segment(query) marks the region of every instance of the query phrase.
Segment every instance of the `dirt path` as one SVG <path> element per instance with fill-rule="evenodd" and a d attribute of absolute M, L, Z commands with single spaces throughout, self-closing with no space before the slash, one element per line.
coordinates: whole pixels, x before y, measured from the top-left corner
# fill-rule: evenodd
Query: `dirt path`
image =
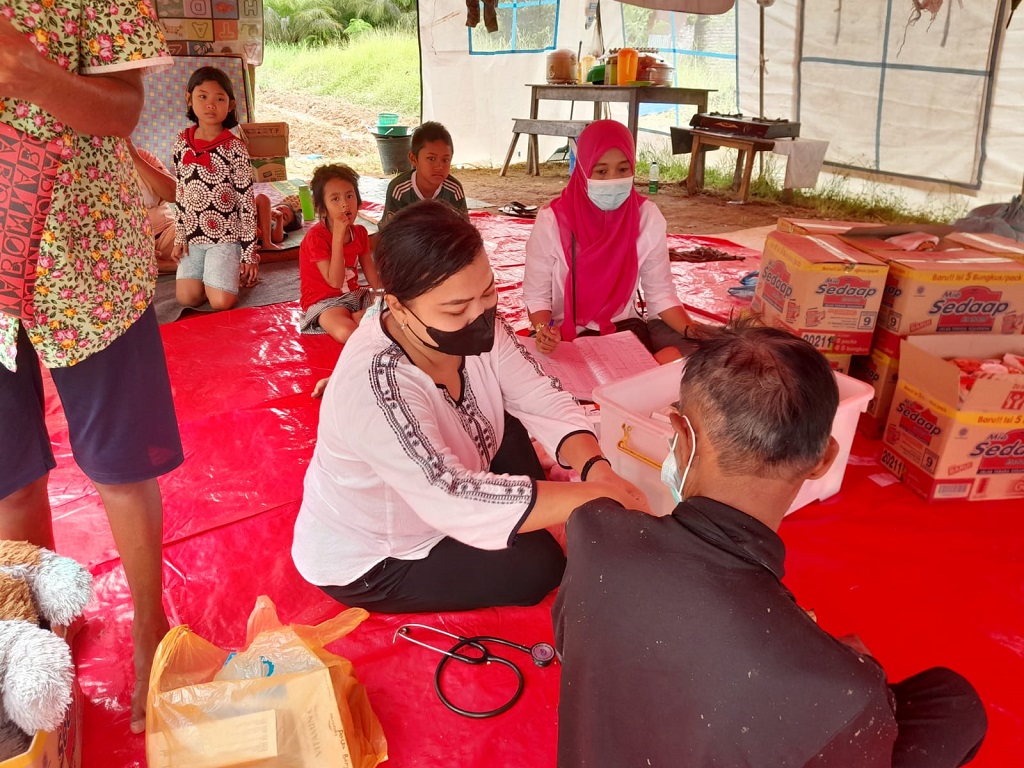
<path fill-rule="evenodd" d="M 257 101 L 260 121 L 280 121 L 289 123 L 291 156 L 287 162 L 290 176 L 308 178 L 317 165 L 328 161 L 346 162 L 362 173 L 372 176 L 382 176 L 375 140 L 367 128 L 376 122 L 376 114 L 369 109 L 351 106 L 340 99 L 260 90 Z M 667 219 L 669 233 L 713 234 L 774 224 L 779 217 L 820 218 L 813 210 L 767 201 L 752 201 L 742 205 L 732 203 L 726 190 L 710 190 L 690 198 L 685 191 L 685 183 L 664 183 L 653 198 Z M 524 165 L 512 167 L 506 177 L 499 177 L 497 169 L 461 169 L 455 171 L 468 196 L 493 203 L 496 208 L 514 200 L 530 206 L 543 204 L 559 194 L 568 177 L 567 165 L 545 164 L 539 177 L 526 176 Z"/>

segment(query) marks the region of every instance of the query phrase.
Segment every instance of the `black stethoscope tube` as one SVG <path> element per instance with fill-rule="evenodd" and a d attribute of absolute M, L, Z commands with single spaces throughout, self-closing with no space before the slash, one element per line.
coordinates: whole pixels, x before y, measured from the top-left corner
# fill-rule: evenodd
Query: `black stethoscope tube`
<path fill-rule="evenodd" d="M 537 666 L 546 667 L 555 659 L 554 647 L 547 643 L 539 643 L 529 647 L 500 638 L 488 636 L 463 637 L 438 629 L 419 624 L 408 624 L 400 627 L 396 632 L 393 640 L 400 636 L 415 644 L 441 654 L 442 658 L 436 668 L 434 678 L 434 689 L 440 701 L 451 711 L 468 718 L 483 719 L 499 715 L 509 710 L 521 698 L 525 685 L 524 674 L 514 662 L 504 657 L 493 655 L 484 643 L 503 645 L 529 655 Z M 495 662 L 512 670 L 517 680 L 516 690 L 504 704 L 491 710 L 477 711 L 464 709 L 454 704 L 445 693 L 442 682 L 445 668 L 452 659 L 474 666 Z M 410 630 L 414 627 L 442 634 L 456 641 L 447 651 L 411 637 Z M 470 648 L 479 655 L 463 653 Z"/>

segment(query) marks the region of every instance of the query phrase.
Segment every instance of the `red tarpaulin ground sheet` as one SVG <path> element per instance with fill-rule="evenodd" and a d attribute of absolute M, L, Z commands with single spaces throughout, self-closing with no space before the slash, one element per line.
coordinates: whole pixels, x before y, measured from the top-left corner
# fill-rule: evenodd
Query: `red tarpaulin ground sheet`
<path fill-rule="evenodd" d="M 185 465 L 161 480 L 165 507 L 165 600 L 169 615 L 218 645 L 237 648 L 245 636 L 245 621 L 258 594 L 270 595 L 285 622 L 316 623 L 340 608 L 299 577 L 290 560 L 292 525 L 301 499 L 303 474 L 314 447 L 319 404 L 307 395 L 316 380 L 332 370 L 340 349 L 325 337 L 299 337 L 297 303 L 192 317 L 162 328 L 186 457 Z M 974 765 L 991 768 L 1021 765 L 1024 755 L 1024 513 L 1019 502 L 926 504 L 885 473 L 877 462 L 880 443 L 857 439 L 842 491 L 832 499 L 806 507 L 784 521 L 780 532 L 788 547 L 786 580 L 804 606 L 815 610 L 821 625 L 833 634 L 858 633 L 895 679 L 940 663 L 959 670 L 972 680 L 987 705 L 990 733 Z M 388 736 L 391 766 L 555 766 L 559 667 L 536 668 L 525 655 L 516 659 L 527 679 L 522 700 L 509 712 L 491 720 L 471 721 L 445 710 L 433 693 L 433 672 L 439 656 L 392 637 L 398 625 L 412 620 L 464 635 L 494 634 L 526 645 L 552 640 L 549 599 L 529 609 L 492 609 L 459 614 L 396 616 L 375 615 L 330 649 L 351 659 Z M 74 646 L 85 700 L 83 767 L 145 766 L 143 737 L 129 734 L 127 710 L 131 688 L 130 601 L 99 499 L 72 462 L 62 412 L 50 386 L 46 405 L 59 465 L 50 481 L 58 548 L 87 564 L 96 577 L 96 598 Z M 454 664 L 452 671 L 452 698 L 468 707 L 489 708 L 501 702 L 514 682 L 507 670 Z M 517 222 L 477 217 L 500 274 L 522 263 Z M 699 267 L 708 302 L 727 282 L 713 264 Z M 516 301 L 517 290 L 508 284 L 503 292 L 503 308 Z M 732 274 L 736 263 L 721 264 L 722 273 Z"/>

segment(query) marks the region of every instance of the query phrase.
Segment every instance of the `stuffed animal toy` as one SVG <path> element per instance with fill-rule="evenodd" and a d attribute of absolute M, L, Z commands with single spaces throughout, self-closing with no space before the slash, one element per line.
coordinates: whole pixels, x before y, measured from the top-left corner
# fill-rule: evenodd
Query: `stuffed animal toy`
<path fill-rule="evenodd" d="M 23 752 L 31 742 L 31 735 L 40 730 L 54 730 L 61 724 L 71 703 L 74 669 L 69 647 L 64 640 L 39 625 L 41 618 L 50 626 L 66 626 L 79 617 L 91 598 L 91 576 L 82 566 L 73 560 L 24 542 L 0 541 L 0 762 Z"/>

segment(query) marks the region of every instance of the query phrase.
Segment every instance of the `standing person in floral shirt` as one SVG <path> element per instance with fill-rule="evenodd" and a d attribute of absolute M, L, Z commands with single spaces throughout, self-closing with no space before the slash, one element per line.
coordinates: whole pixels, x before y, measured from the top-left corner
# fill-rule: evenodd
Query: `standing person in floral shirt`
<path fill-rule="evenodd" d="M 21 317 L 0 315 L 0 538 L 26 540 L 53 547 L 47 479 L 55 464 L 45 426 L 39 357 L 50 371 L 63 404 L 75 460 L 94 483 L 103 501 L 134 603 L 133 636 L 136 683 L 132 698 L 131 727 L 138 733 L 144 728 L 145 701 L 153 653 L 168 627 L 161 600 L 162 501 L 156 478 L 178 466 L 183 459 L 161 339 L 150 303 L 155 285 L 154 241 L 125 139 L 134 129 L 143 105 L 142 70 L 170 64 L 162 33 L 147 0 L 0 0 L 0 121 L 42 140 L 60 139 L 64 149 L 39 250 L 34 298 Z"/>

